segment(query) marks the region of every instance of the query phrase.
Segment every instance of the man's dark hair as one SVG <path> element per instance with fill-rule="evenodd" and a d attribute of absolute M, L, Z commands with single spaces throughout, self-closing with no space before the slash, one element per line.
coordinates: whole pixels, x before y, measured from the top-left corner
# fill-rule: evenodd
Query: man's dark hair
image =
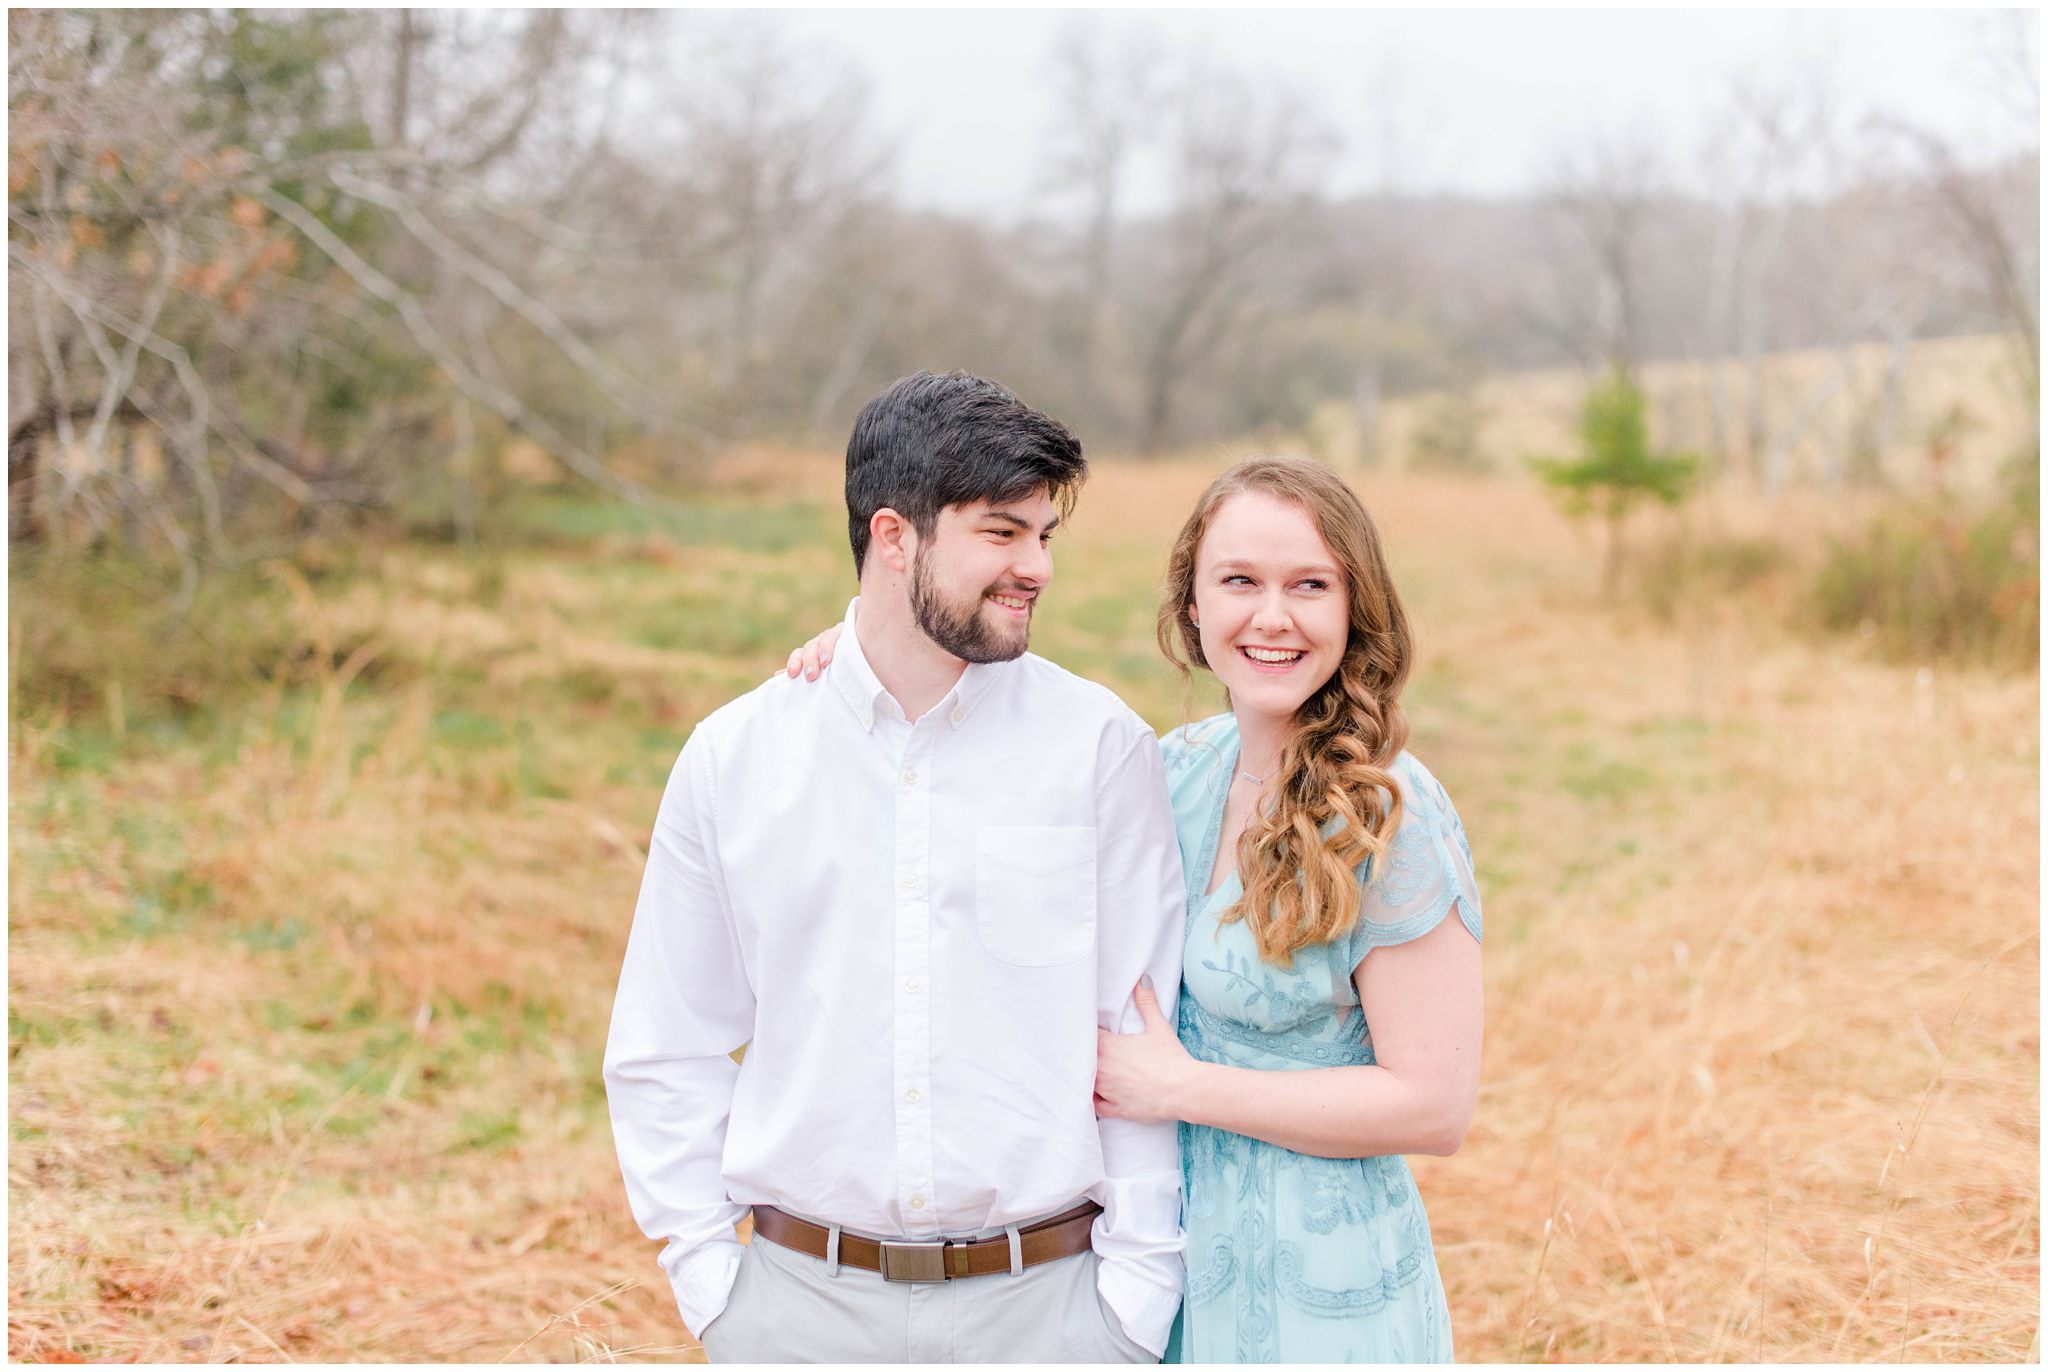
<path fill-rule="evenodd" d="M 1087 470 L 1080 443 L 1063 424 L 1027 406 L 996 382 L 962 372 L 939 374 L 923 371 L 897 380 L 868 402 L 856 419 L 846 454 L 845 496 L 850 540 L 857 571 L 863 566 L 870 539 L 870 521 L 877 510 L 890 507 L 909 520 L 923 540 L 934 536 L 938 514 L 945 508 L 983 501 L 1002 504 L 1044 489 L 1064 516 L 1069 514 Z"/>

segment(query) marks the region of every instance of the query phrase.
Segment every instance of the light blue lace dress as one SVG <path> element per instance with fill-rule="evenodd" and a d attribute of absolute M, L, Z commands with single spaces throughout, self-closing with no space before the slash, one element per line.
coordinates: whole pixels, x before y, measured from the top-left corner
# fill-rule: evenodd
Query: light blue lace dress
<path fill-rule="evenodd" d="M 1188 1289 L 1167 1362 L 1451 1362 L 1452 1336 L 1426 1215 L 1404 1157 L 1325 1160 L 1227 1131 L 1182 1123 Z M 1272 1071 L 1374 1063 L 1370 1035 L 1352 978 L 1356 966 L 1371 949 L 1407 942 L 1435 928 L 1454 907 L 1474 939 L 1481 937 L 1481 911 L 1468 843 L 1458 816 L 1437 780 L 1407 752 L 1394 765 L 1406 808 L 1383 875 L 1365 878 L 1363 917 L 1351 937 L 1298 952 L 1290 971 L 1261 962 L 1246 925 L 1217 919 L 1242 893 L 1235 874 L 1206 895 L 1239 744 L 1234 718 L 1227 713 L 1171 733 L 1161 740 L 1190 899 L 1178 1033 L 1192 1055 L 1204 1061 Z"/>

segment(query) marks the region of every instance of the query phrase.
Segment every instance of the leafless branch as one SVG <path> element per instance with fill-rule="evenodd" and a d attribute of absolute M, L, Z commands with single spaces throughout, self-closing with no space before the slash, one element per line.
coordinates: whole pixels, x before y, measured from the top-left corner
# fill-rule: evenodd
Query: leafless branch
<path fill-rule="evenodd" d="M 472 399 L 544 442 L 574 471 L 593 484 L 637 505 L 673 511 L 675 504 L 607 468 L 603 462 L 534 411 L 510 391 L 486 384 L 445 340 L 415 296 L 402 289 L 365 260 L 304 207 L 271 189 L 258 194 L 260 201 L 289 222 L 364 289 L 393 308 L 417 344 L 425 350 L 453 383 Z"/>

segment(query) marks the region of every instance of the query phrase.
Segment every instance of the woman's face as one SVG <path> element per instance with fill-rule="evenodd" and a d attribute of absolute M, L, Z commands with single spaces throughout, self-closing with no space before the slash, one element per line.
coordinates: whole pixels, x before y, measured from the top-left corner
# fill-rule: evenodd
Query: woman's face
<path fill-rule="evenodd" d="M 1336 672 L 1349 636 L 1349 592 L 1337 563 L 1305 508 L 1261 492 L 1246 492 L 1230 497 L 1215 513 L 1196 551 L 1193 614 L 1207 662 L 1228 689 L 1234 710 L 1288 720 Z"/>

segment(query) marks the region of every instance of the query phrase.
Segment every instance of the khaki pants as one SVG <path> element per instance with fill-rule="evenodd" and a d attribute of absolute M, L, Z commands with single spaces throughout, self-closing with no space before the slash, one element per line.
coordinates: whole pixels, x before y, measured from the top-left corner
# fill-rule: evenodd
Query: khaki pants
<path fill-rule="evenodd" d="M 699 1335 L 712 1363 L 789 1362 L 993 1362 L 1156 1363 L 1158 1358 L 1126 1336 L 1115 1313 L 1102 1302 L 1095 1282 L 1100 1259 L 1091 1251 L 1021 1270 L 926 1284 L 887 1282 L 878 1274 L 841 1265 L 835 1275 L 824 1261 L 758 1238 L 747 1246 L 726 1307 Z"/>

